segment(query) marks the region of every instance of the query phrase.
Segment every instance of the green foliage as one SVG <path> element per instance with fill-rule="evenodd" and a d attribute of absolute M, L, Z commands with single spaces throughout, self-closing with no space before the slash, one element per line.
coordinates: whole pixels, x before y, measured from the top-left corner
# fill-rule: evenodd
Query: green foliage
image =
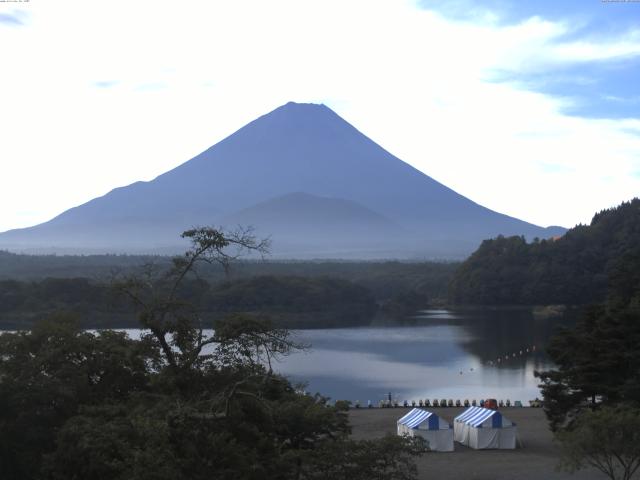
<path fill-rule="evenodd" d="M 210 262 L 203 262 L 198 266 L 199 279 L 191 278 L 181 284 L 181 298 L 196 306 L 204 313 L 236 311 L 268 311 L 275 324 L 289 328 L 324 327 L 335 325 L 363 325 L 371 320 L 371 312 L 377 304 L 385 315 L 400 318 L 428 305 L 445 303 L 447 287 L 458 264 L 431 262 L 407 263 L 403 262 L 269 261 L 239 260 L 228 270 L 230 279 L 215 259 Z M 169 257 L 117 256 L 38 256 L 18 255 L 0 251 L 0 329 L 27 328 L 40 318 L 60 309 L 77 312 L 84 326 L 91 328 L 131 328 L 138 325 L 129 304 L 114 296 L 109 287 L 115 271 L 120 278 L 130 275 L 143 277 L 152 271 L 167 271 L 174 265 Z M 253 296 L 238 294 L 241 288 L 253 289 Z M 288 288 L 295 288 L 297 297 L 288 292 Z"/>
<path fill-rule="evenodd" d="M 79 310 L 89 305 L 105 308 L 112 300 L 109 290 L 100 285 L 85 278 L 56 279 L 52 278 L 46 278 L 37 282 L 20 282 L 13 280 L 0 281 L 0 312 L 10 312 L 16 310 L 55 310 L 72 306 Z"/>
<path fill-rule="evenodd" d="M 270 314 L 279 325 L 290 327 L 324 327 L 369 324 L 377 309 L 375 301 L 367 289 L 344 280 L 324 277 L 310 278 L 291 276 L 257 276 L 251 278 L 222 283 L 213 288 L 210 296 L 204 300 L 205 310 L 213 312 L 257 312 Z"/>
<path fill-rule="evenodd" d="M 183 315 L 189 310 L 220 317 L 230 312 L 269 313 L 278 326 L 303 328 L 369 324 L 377 309 L 376 302 L 367 289 L 344 280 L 324 277 L 312 278 L 289 276 L 259 276 L 250 278 L 222 282 L 212 285 L 202 279 L 191 278 L 183 280 L 175 293 L 183 305 Z M 46 279 L 39 282 L 0 281 L 0 328 L 27 328 L 41 317 L 61 309 L 78 313 L 85 328 L 135 328 L 139 325 L 134 310 L 123 295 L 117 295 L 111 285 L 92 282 L 87 279 Z M 145 291 L 146 282 L 160 270 L 155 266 L 148 266 L 132 275 L 140 280 L 135 292 L 140 301 L 150 301 L 150 291 Z M 155 293 L 165 288 L 163 295 L 169 295 L 170 285 L 167 278 L 161 280 L 156 278 L 153 283 Z"/>
<path fill-rule="evenodd" d="M 640 406 L 640 352 L 637 347 L 640 342 L 640 311 L 629 307 L 621 310 L 613 310 L 603 306 L 591 308 L 578 322 L 575 328 L 562 330 L 552 340 L 547 352 L 557 367 L 553 370 L 537 373 L 543 382 L 541 387 L 545 402 L 544 406 L 553 430 L 561 429 L 569 425 L 583 410 L 592 408 L 598 404 L 615 405 L 622 402 L 629 404 Z"/>
<path fill-rule="evenodd" d="M 330 406 L 324 397 L 298 394 L 287 380 L 272 373 L 260 359 L 265 355 L 286 354 L 288 350 L 285 336 L 254 319 L 234 315 L 220 324 L 215 351 L 200 362 L 180 366 L 179 371 L 167 361 L 156 361 L 163 353 L 158 344 L 128 339 L 116 333 L 87 334 L 67 320 L 46 322 L 31 333 L 6 333 L 1 336 L 2 373 L 0 439 L 3 479 L 119 479 L 261 479 L 318 478 L 318 471 L 360 471 L 360 478 L 414 478 L 415 466 L 407 458 L 418 453 L 397 441 L 363 443 L 350 441 L 346 412 L 342 405 Z M 37 367 L 25 369 L 19 365 L 28 356 Z M 149 346 L 152 355 L 141 355 Z M 32 388 L 21 388 L 25 380 Z"/>
<path fill-rule="evenodd" d="M 193 247 L 184 257 L 176 258 L 168 271 L 145 269 L 145 276 L 127 276 L 117 286 L 135 304 L 144 333 L 140 339 L 128 339 L 125 334 L 109 331 L 93 333 L 82 330 L 77 320 L 64 315 L 39 324 L 32 331 L 0 334 L 0 466 L 3 480 L 62 479 L 122 480 L 181 479 L 189 480 L 228 479 L 385 478 L 408 480 L 416 477 L 412 457 L 420 453 L 420 446 L 399 439 L 365 442 L 350 441 L 345 404 L 329 405 L 325 397 L 301 395 L 286 379 L 272 372 L 270 360 L 298 348 L 285 330 L 273 328 L 269 320 L 236 313 L 216 322 L 214 335 L 206 335 L 199 312 L 183 295 L 193 291 L 184 287 L 200 261 L 205 261 L 225 241 L 207 230 L 202 238 L 193 234 Z M 330 477 L 322 477 L 320 472 L 331 472 Z"/>
<path fill-rule="evenodd" d="M 562 447 L 563 456 L 561 466 L 573 473 L 588 466 L 598 469 L 612 480 L 630 480 L 640 465 L 640 410 L 623 406 L 618 408 L 603 407 L 595 411 L 586 411 L 582 413 L 572 429 L 562 432 L 556 436 Z"/>
<path fill-rule="evenodd" d="M 85 407 L 80 410 L 79 414 L 69 419 L 58 432 L 55 450 L 46 457 L 44 468 L 45 475 L 52 479 L 89 478 L 98 480 L 121 479 L 163 479 L 180 478 L 180 473 L 174 462 L 169 428 L 165 419 L 160 416 L 158 404 L 149 410 L 134 406 L 130 412 L 125 405 L 101 405 L 96 407 Z"/>
<path fill-rule="evenodd" d="M 94 405 L 125 400 L 132 392 L 144 391 L 148 386 L 148 365 L 153 362 L 154 353 L 145 342 L 134 342 L 121 333 L 111 331 L 92 333 L 81 330 L 76 319 L 65 316 L 57 316 L 39 324 L 30 332 L 6 333 L 0 336 L 0 463 L 5 479 L 33 478 L 39 469 L 42 455 L 53 448 L 56 431 L 84 405 Z"/>
<path fill-rule="evenodd" d="M 297 344 L 290 339 L 289 331 L 282 329 L 275 329 L 269 319 L 264 317 L 258 318 L 240 314 L 233 314 L 216 321 L 214 325 L 215 334 L 212 338 L 216 344 L 215 357 L 219 364 L 228 367 L 246 367 L 254 370 L 263 365 L 268 367 L 268 371 L 272 373 L 272 360 L 279 356 L 288 354 L 291 349 L 303 349 L 305 345 Z M 199 358 L 207 358 L 201 354 Z"/>
<path fill-rule="evenodd" d="M 226 232 L 208 227 L 199 227 L 183 232 L 182 237 L 190 240 L 193 248 L 185 254 L 185 258 L 175 257 L 174 262 L 174 267 L 186 266 L 194 259 L 220 265 L 223 269 L 226 279 L 231 275 L 231 264 L 241 257 L 248 254 L 257 253 L 264 257 L 269 252 L 270 244 L 270 239 L 259 239 L 253 234 L 254 230 L 251 226 L 246 228 L 239 226 L 236 230 Z"/>
<path fill-rule="evenodd" d="M 324 442 L 309 454 L 315 461 L 309 462 L 313 469 L 306 468 L 301 478 L 311 480 L 409 480 L 415 478 L 417 469 L 412 457 L 420 455 L 426 451 L 426 442 L 420 437 L 401 437 L 388 435 L 376 441 Z"/>
<path fill-rule="evenodd" d="M 308 328 L 363 325 L 369 324 L 381 305 L 383 313 L 395 318 L 408 315 L 442 297 L 453 267 L 447 264 L 403 264 L 391 262 L 387 264 L 295 264 L 289 265 L 296 275 L 285 274 L 277 269 L 288 265 L 265 264 L 265 270 L 276 270 L 278 274 L 262 275 L 255 264 L 248 272 L 246 263 L 234 269 L 237 279 L 210 282 L 207 275 L 200 274 L 198 278 L 188 278 L 181 282 L 177 293 L 185 306 L 204 314 L 222 316 L 228 312 L 269 313 L 275 325 L 290 328 Z M 77 313 L 85 328 L 136 328 L 138 321 L 131 306 L 122 295 L 116 295 L 110 284 L 84 278 L 47 278 L 39 281 L 21 282 L 13 280 L 0 281 L 0 328 L 8 329 L 27 328 L 40 318 L 60 309 Z M 144 282 L 172 267 L 168 264 L 152 263 L 121 275 L 120 279 L 132 276 L 141 280 L 137 293 L 145 301 Z M 161 282 L 155 277 L 154 288 L 161 288 Z M 209 263 L 199 267 L 207 273 L 210 268 Z M 325 272 L 333 272 L 334 276 L 318 275 Z M 165 278 L 163 288 L 170 288 Z"/>
<path fill-rule="evenodd" d="M 573 471 L 588 465 L 600 470 L 612 479 L 629 479 L 640 463 L 640 450 L 638 446 L 640 422 L 640 352 L 637 347 L 640 341 L 640 258 L 637 239 L 640 234 L 640 201 L 636 199 L 613 210 L 596 215 L 591 227 L 579 229 L 580 239 L 585 240 L 581 250 L 597 248 L 603 271 L 609 276 L 605 303 L 588 308 L 574 328 L 561 330 L 552 340 L 548 352 L 556 367 L 552 370 L 535 373 L 541 379 L 545 412 L 555 433 L 565 452 L 564 466 Z M 588 300 L 593 301 L 605 299 L 603 294 Z"/>
<path fill-rule="evenodd" d="M 453 303 L 496 305 L 568 304 L 581 305 L 604 301 L 612 281 L 614 290 L 623 293 L 622 285 L 631 278 L 636 286 L 632 291 L 624 292 L 627 297 L 638 295 L 637 283 L 640 260 L 640 199 L 635 199 L 616 208 L 597 213 L 589 226 L 580 225 L 570 230 L 562 238 L 528 243 L 522 237 L 498 238 L 484 241 L 478 249 L 458 269 L 450 285 L 449 298 Z"/>
<path fill-rule="evenodd" d="M 103 328 L 105 322 L 111 327 L 126 327 L 134 324 L 130 306 L 117 297 L 108 285 L 95 282 L 85 278 L 46 278 L 40 281 L 22 282 L 11 280 L 0 281 L 0 329 L 15 329 L 31 327 L 37 320 L 62 310 L 75 313 L 84 326 L 90 328 Z"/>
<path fill-rule="evenodd" d="M 411 315 L 421 308 L 423 308 L 431 302 L 429 300 L 425 295 L 421 294 L 414 290 L 408 290 L 406 291 L 402 291 L 395 294 L 381 305 L 381 311 L 392 319 L 401 320 Z"/>

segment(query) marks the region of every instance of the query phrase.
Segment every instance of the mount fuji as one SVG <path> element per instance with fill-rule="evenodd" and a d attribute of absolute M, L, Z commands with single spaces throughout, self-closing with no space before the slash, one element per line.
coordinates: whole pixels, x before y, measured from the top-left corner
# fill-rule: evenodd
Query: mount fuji
<path fill-rule="evenodd" d="M 255 120 L 192 159 L 148 182 L 136 182 L 66 211 L 43 224 L 0 233 L 0 248 L 25 252 L 118 253 L 172 253 L 185 249 L 178 234 L 196 225 L 213 225 L 232 228 L 238 225 L 253 225 L 258 236 L 271 236 L 274 256 L 284 258 L 334 258 L 357 259 L 390 258 L 462 258 L 471 253 L 483 239 L 503 234 L 545 238 L 565 233 L 562 227 L 543 228 L 488 209 L 464 197 L 389 153 L 324 105 L 294 103 L 290 102 Z"/>

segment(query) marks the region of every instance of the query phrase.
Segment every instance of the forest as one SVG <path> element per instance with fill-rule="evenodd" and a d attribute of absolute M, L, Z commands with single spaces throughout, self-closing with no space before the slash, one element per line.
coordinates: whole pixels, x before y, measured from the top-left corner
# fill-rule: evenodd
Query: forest
<path fill-rule="evenodd" d="M 537 373 L 544 401 L 544 409 L 562 454 L 561 467 L 574 472 L 589 466 L 598 470 L 611 479 L 631 479 L 640 467 L 640 447 L 638 431 L 640 427 L 640 357 L 638 346 L 640 339 L 640 254 L 637 241 L 638 229 L 638 199 L 614 209 L 597 214 L 591 226 L 580 230 L 583 248 L 599 252 L 602 257 L 599 262 L 607 277 L 606 286 L 589 300 L 586 296 L 575 297 L 589 304 L 573 327 L 558 329 L 546 349 L 554 367 Z"/>
<path fill-rule="evenodd" d="M 181 286 L 184 294 L 203 314 L 213 318 L 229 312 L 268 313 L 276 326 L 289 328 L 313 328 L 366 325 L 377 315 L 400 318 L 431 304 L 441 304 L 447 296 L 447 287 L 457 264 L 432 262 L 409 263 L 397 262 L 279 262 L 242 260 L 235 263 L 227 274 L 219 266 L 206 264 L 201 267 L 198 278 L 190 279 Z M 38 319 L 57 311 L 78 313 L 84 328 L 131 328 L 137 326 L 135 311 L 113 287 L 115 280 L 152 269 L 170 268 L 170 257 L 131 256 L 31 256 L 0 252 L 0 329 L 28 328 Z"/>
<path fill-rule="evenodd" d="M 369 324 L 378 307 L 367 289 L 344 280 L 326 277 L 310 278 L 291 276 L 260 276 L 229 282 L 222 282 L 212 285 L 202 279 L 190 279 L 181 286 L 181 295 L 203 315 L 213 319 L 231 312 L 240 312 L 270 315 L 275 325 L 286 327 L 318 327 Z M 111 284 L 94 283 L 85 278 L 56 279 L 48 278 L 40 281 L 22 282 L 11 280 L 0 281 L 0 326 L 4 329 L 16 329 L 29 328 L 39 319 L 59 311 L 73 313 L 79 316 L 82 328 L 137 328 L 138 324 L 135 310 Z"/>
<path fill-rule="evenodd" d="M 559 238 L 543 240 L 536 239 L 529 244 L 523 237 L 499 237 L 484 241 L 480 246 L 456 271 L 450 285 L 448 301 L 455 304 L 498 305 L 583 305 L 605 301 L 608 292 L 613 283 L 617 292 L 625 290 L 622 284 L 632 277 L 638 280 L 640 249 L 640 200 L 634 199 L 615 208 L 602 211 L 596 214 L 589 225 L 578 225 Z"/>
<path fill-rule="evenodd" d="M 270 368 L 274 360 L 307 346 L 295 342 L 287 330 L 274 327 L 269 318 L 233 312 L 204 326 L 197 305 L 198 266 L 212 260 L 228 240 L 220 232 L 207 228 L 189 232 L 194 247 L 163 269 L 136 273 L 115 279 L 111 287 L 133 305 L 142 336 L 130 339 L 125 333 L 112 330 L 86 331 L 77 314 L 59 312 L 39 321 L 29 330 L 0 334 L 0 468 L 3 480 L 78 479 L 107 480 L 243 479 L 350 480 L 412 480 L 416 478 L 415 457 L 428 448 L 424 441 L 388 435 L 381 439 L 361 441 L 351 440 L 346 401 L 331 403 L 319 394 L 309 395 Z M 64 300 L 75 301 L 87 294 L 98 302 L 101 292 L 86 281 L 70 281 L 74 288 L 62 288 Z M 33 286 L 44 292 L 57 291 L 45 280 Z M 294 288 L 295 280 L 288 280 L 286 286 Z"/>
<path fill-rule="evenodd" d="M 580 225 L 570 230 L 562 237 L 528 243 L 521 237 L 500 237 L 485 241 L 457 270 L 450 284 L 449 301 L 457 304 L 498 305 L 580 305 L 580 314 L 574 326 L 559 328 L 545 349 L 553 365 L 548 370 L 534 372 L 540 381 L 544 410 L 562 456 L 560 467 L 574 473 L 587 467 L 597 469 L 610 479 L 631 479 L 640 467 L 639 429 L 640 425 L 640 357 L 637 346 L 640 341 L 640 202 L 637 198 L 616 207 L 596 213 L 589 225 Z"/>
<path fill-rule="evenodd" d="M 228 277 L 222 269 L 208 265 L 201 266 L 199 276 L 212 283 L 261 275 L 278 276 L 287 275 L 307 277 L 334 277 L 350 281 L 368 288 L 377 299 L 386 299 L 405 291 L 410 290 L 425 294 L 431 298 L 446 299 L 448 283 L 459 262 L 413 261 L 395 261 L 391 260 L 369 261 L 343 261 L 333 260 L 303 261 L 299 260 L 279 261 L 270 260 L 267 256 L 264 260 L 246 259 L 237 259 Z M 171 263 L 171 256 L 116 255 L 27 255 L 0 251 L 0 280 L 40 280 L 44 278 L 85 278 L 104 283 L 112 279 L 114 275 L 135 271 L 145 265 L 154 265 L 158 268 L 168 267 Z"/>

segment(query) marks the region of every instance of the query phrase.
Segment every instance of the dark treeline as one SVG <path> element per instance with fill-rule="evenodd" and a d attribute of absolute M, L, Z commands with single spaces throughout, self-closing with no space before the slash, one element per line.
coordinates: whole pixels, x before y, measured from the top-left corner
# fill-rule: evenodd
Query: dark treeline
<path fill-rule="evenodd" d="M 634 200 L 615 209 L 596 215 L 591 227 L 579 229 L 570 240 L 575 247 L 582 239 L 581 252 L 588 252 L 593 262 L 607 277 L 606 287 L 599 285 L 599 290 L 591 290 L 593 297 L 575 296 L 585 302 L 598 303 L 587 307 L 573 328 L 562 328 L 552 339 L 546 351 L 556 367 L 550 370 L 535 373 L 540 378 L 545 412 L 563 454 L 562 466 L 571 471 L 579 470 L 588 465 L 594 467 L 611 479 L 631 479 L 640 465 L 640 446 L 638 432 L 640 425 L 640 291 L 640 201 Z M 581 258 L 589 258 L 583 253 Z"/>
<path fill-rule="evenodd" d="M 39 255 L 17 254 L 0 250 L 0 279 L 32 280 L 50 277 L 57 278 L 109 278 L 116 272 L 125 271 L 144 264 L 155 263 L 170 266 L 171 257 L 132 255 Z"/>
<path fill-rule="evenodd" d="M 451 302 L 459 304 L 474 304 L 497 305 L 565 304 L 582 305 L 605 301 L 608 292 L 615 282 L 617 295 L 624 291 L 623 284 L 634 276 L 638 277 L 640 252 L 640 200 L 634 199 L 615 208 L 597 213 L 589 226 L 581 225 L 569 230 L 561 239 L 539 240 L 528 243 L 521 237 L 501 237 L 484 241 L 476 252 L 458 268 L 451 283 L 449 297 Z"/>
<path fill-rule="evenodd" d="M 238 260 L 234 265 L 231 274 L 233 279 L 237 279 L 263 275 L 277 276 L 334 277 L 354 282 L 369 289 L 378 300 L 385 300 L 410 290 L 433 299 L 446 299 L 449 282 L 455 269 L 460 263 L 380 261 L 373 262 L 339 261 L 276 261 Z M 153 264 L 160 268 L 169 267 L 172 257 L 156 256 L 114 255 L 90 255 L 84 256 L 62 255 L 26 255 L 0 251 L 0 280 L 40 280 L 44 278 L 89 278 L 103 282 L 109 280 L 117 273 L 125 273 L 136 270 L 142 265 Z M 200 270 L 200 276 L 212 283 L 226 280 L 224 273 L 220 268 L 205 265 Z"/>
<path fill-rule="evenodd" d="M 370 322 L 377 310 L 377 306 L 370 292 L 366 288 L 341 279 L 325 277 L 312 278 L 296 276 L 258 276 L 231 282 L 222 283 L 212 290 L 204 306 L 207 311 L 222 313 L 242 311 L 246 313 L 267 314 L 280 326 L 289 328 L 298 327 L 331 327 L 349 325 L 364 325 Z"/>
<path fill-rule="evenodd" d="M 167 269 L 143 270 L 113 280 L 112 291 L 121 293 L 135 308 L 141 336 L 135 339 L 114 330 L 85 331 L 78 315 L 58 313 L 26 330 L 0 333 L 0 477 L 4 480 L 57 480 L 80 479 L 105 480 L 263 480 L 416 480 L 417 470 L 414 458 L 428 447 L 424 441 L 389 435 L 381 439 L 362 441 L 351 440 L 346 402 L 331 403 L 319 394 L 310 396 L 271 369 L 273 360 L 307 347 L 294 341 L 287 330 L 276 328 L 264 314 L 257 316 L 234 312 L 217 319 L 203 319 L 198 310 L 203 298 L 225 305 L 235 288 L 224 284 L 216 297 L 201 294 L 209 291 L 208 284 L 199 278 L 197 267 L 220 258 L 222 249 L 237 239 L 215 229 L 203 228 L 185 232 L 193 246 L 184 256 L 174 258 Z M 103 301 L 104 287 L 82 280 L 49 280 L 28 284 L 5 282 L 5 286 L 21 287 L 42 293 L 51 302 Z M 333 281 L 288 279 L 277 280 L 298 292 L 317 289 L 316 295 L 335 296 Z M 260 281 L 240 289 L 261 289 Z M 248 238 L 250 250 L 260 246 Z M 243 296 L 234 302 L 248 302 Z M 273 289 L 273 279 L 266 284 Z"/>
<path fill-rule="evenodd" d="M 634 473 L 640 466 L 640 448 L 638 432 L 640 425 L 640 352 L 637 347 L 640 340 L 640 280 L 638 276 L 640 262 L 637 257 L 626 265 L 626 269 L 616 270 L 617 276 L 611 283 L 606 302 L 588 307 L 574 327 L 561 329 L 553 338 L 547 351 L 556 368 L 535 374 L 540 378 L 545 412 L 563 454 L 562 465 L 570 471 L 580 470 L 586 465 L 593 466 L 612 479 L 635 478 Z"/>
<path fill-rule="evenodd" d="M 203 314 L 213 318 L 232 312 L 269 314 L 275 324 L 284 327 L 315 327 L 368 324 L 378 308 L 370 292 L 365 288 L 344 280 L 325 277 L 311 278 L 288 276 L 259 276 L 240 280 L 211 284 L 201 279 L 185 281 L 181 288 L 181 296 Z M 97 283 L 84 278 L 58 279 L 48 278 L 40 281 L 22 282 L 11 280 L 0 281 L 0 329 L 28 328 L 39 319 L 57 311 L 73 312 L 82 318 L 82 326 L 86 328 L 133 328 L 138 326 L 135 310 L 124 296 L 115 291 L 110 284 Z"/>
<path fill-rule="evenodd" d="M 418 263 L 386 262 L 277 262 L 240 261 L 234 264 L 229 280 L 218 266 L 203 265 L 199 271 L 199 279 L 185 282 L 183 295 L 203 313 L 214 316 L 233 311 L 269 313 L 276 325 L 289 328 L 313 328 L 369 324 L 377 312 L 394 317 L 401 317 L 429 304 L 442 303 L 456 264 L 428 262 Z M 172 260 L 166 257 L 115 256 L 29 256 L 0 252 L 0 296 L 0 329 L 27 328 L 40 317 L 61 310 L 79 313 L 85 328 L 123 328 L 137 325 L 131 305 L 116 295 L 111 286 L 114 279 L 137 273 L 151 265 L 156 269 L 168 268 Z"/>
<path fill-rule="evenodd" d="M 637 431 L 640 426 L 640 294 L 640 200 L 634 199 L 615 208 L 597 213 L 589 226 L 581 225 L 569 231 L 561 238 L 527 243 L 522 237 L 498 238 L 484 241 L 476 252 L 458 268 L 450 287 L 450 301 L 461 304 L 508 305 L 519 304 L 563 304 L 584 305 L 574 327 L 558 329 L 546 350 L 555 367 L 535 374 L 540 379 L 545 412 L 562 453 L 562 467 L 574 472 L 590 465 L 612 479 L 631 478 L 640 467 L 640 450 Z"/>

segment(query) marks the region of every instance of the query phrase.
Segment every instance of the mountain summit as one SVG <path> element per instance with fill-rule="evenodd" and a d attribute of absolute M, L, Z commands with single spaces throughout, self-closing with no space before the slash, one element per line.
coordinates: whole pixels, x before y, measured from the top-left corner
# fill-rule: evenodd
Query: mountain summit
<path fill-rule="evenodd" d="M 232 227 L 243 220 L 258 226 L 258 236 L 272 235 L 274 254 L 285 257 L 384 258 L 463 257 L 475 249 L 481 240 L 501 234 L 543 238 L 563 233 L 561 228 L 545 229 L 487 209 L 462 196 L 397 158 L 372 141 L 326 106 L 290 102 L 255 120 L 194 158 L 148 182 L 139 182 L 113 190 L 108 194 L 66 211 L 46 223 L 0 234 L 0 247 L 15 250 L 44 250 L 134 252 L 180 249 L 179 233 L 195 225 L 223 225 Z M 323 222 L 314 222 L 319 215 Z"/>

